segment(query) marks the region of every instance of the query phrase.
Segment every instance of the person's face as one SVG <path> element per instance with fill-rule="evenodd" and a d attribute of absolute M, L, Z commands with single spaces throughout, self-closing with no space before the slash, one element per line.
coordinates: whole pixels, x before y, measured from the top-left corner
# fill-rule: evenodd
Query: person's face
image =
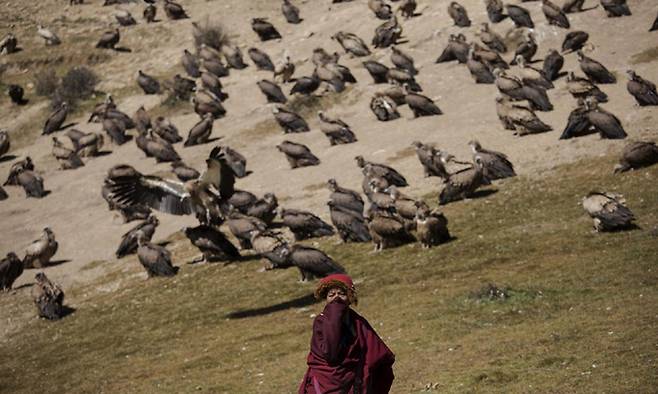
<path fill-rule="evenodd" d="M 349 303 L 346 291 L 341 288 L 335 287 L 332 288 L 328 290 L 326 298 L 327 303 L 331 303 L 333 301 L 337 298 L 341 300 L 345 303 L 349 305 Z"/>

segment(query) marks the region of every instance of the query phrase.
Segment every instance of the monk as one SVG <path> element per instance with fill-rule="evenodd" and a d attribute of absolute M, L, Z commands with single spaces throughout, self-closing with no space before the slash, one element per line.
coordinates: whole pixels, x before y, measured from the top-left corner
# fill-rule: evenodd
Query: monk
<path fill-rule="evenodd" d="M 314 321 L 310 352 L 307 359 L 308 369 L 299 388 L 299 394 L 384 394 L 389 392 L 394 378 L 392 367 L 395 360 L 395 356 L 365 319 L 349 307 L 357 304 L 356 291 L 351 278 L 344 274 L 335 274 L 325 277 L 320 281 L 315 293 L 316 298 L 326 300 L 326 304 L 322 313 L 316 317 Z"/>

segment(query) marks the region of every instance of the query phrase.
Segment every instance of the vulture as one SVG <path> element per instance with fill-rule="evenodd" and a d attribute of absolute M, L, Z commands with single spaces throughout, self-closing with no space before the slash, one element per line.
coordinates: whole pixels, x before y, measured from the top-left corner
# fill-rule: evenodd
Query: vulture
<path fill-rule="evenodd" d="M 229 200 L 230 208 L 231 211 L 236 210 L 241 213 L 246 214 L 247 210 L 257 202 L 258 198 L 253 193 L 246 191 L 240 190 L 236 190 L 233 195 Z"/>
<path fill-rule="evenodd" d="M 275 72 L 275 68 L 273 63 L 269 56 L 264 52 L 256 48 L 248 48 L 248 54 L 251 59 L 259 70 L 263 70 Z"/>
<path fill-rule="evenodd" d="M 569 21 L 564 11 L 558 6 L 553 3 L 549 0 L 542 0 L 542 10 L 547 20 L 550 25 L 554 25 L 562 28 L 569 29 L 570 25 Z"/>
<path fill-rule="evenodd" d="M 517 28 L 521 28 L 525 27 L 530 29 L 534 29 L 534 23 L 527 9 L 516 5 L 508 4 L 505 6 L 507 10 L 509 16 Z"/>
<path fill-rule="evenodd" d="M 462 34 L 456 35 L 451 34 L 448 41 L 448 45 L 446 47 L 434 63 L 439 63 L 448 62 L 456 60 L 460 63 L 466 63 L 470 47 L 466 40 L 465 36 L 461 35 Z"/>
<path fill-rule="evenodd" d="M 326 203 L 330 209 L 330 214 L 331 220 L 340 237 L 343 242 L 368 242 L 372 239 L 365 222 L 365 219 L 361 213 L 337 204 L 338 202 L 330 201 Z"/>
<path fill-rule="evenodd" d="M 356 80 L 351 72 L 347 67 L 334 63 L 329 63 L 319 66 L 315 69 L 315 73 L 320 80 L 325 82 L 332 87 L 335 92 L 339 93 L 343 91 L 346 83 L 356 83 Z"/>
<path fill-rule="evenodd" d="M 244 61 L 242 53 L 239 47 L 235 46 L 227 45 L 222 46 L 222 51 L 229 67 L 234 68 L 239 70 L 247 68 L 248 66 Z"/>
<path fill-rule="evenodd" d="M 630 16 L 631 12 L 626 0 L 600 0 L 601 5 L 605 11 L 608 17 L 613 17 Z"/>
<path fill-rule="evenodd" d="M 293 133 L 306 132 L 310 131 L 309 126 L 303 118 L 297 114 L 279 107 L 274 107 L 272 111 L 277 122 L 282 129 L 283 129 L 284 133 Z"/>
<path fill-rule="evenodd" d="M 544 74 L 549 81 L 554 81 L 560 76 L 560 72 L 564 64 L 564 58 L 557 50 L 551 49 L 544 59 L 542 70 Z"/>
<path fill-rule="evenodd" d="M 187 138 L 184 143 L 184 146 L 192 146 L 202 144 L 209 142 L 209 138 L 212 133 L 214 119 L 212 113 L 205 113 L 201 118 L 190 130 Z"/>
<path fill-rule="evenodd" d="M 146 94 L 158 94 L 160 91 L 160 83 L 153 77 L 144 73 L 141 69 L 138 72 L 137 82 L 139 86 L 144 92 Z"/>
<path fill-rule="evenodd" d="M 370 55 L 371 53 L 364 41 L 359 37 L 354 34 L 340 31 L 331 37 L 335 39 L 343 48 L 346 52 L 356 57 L 361 57 Z"/>
<path fill-rule="evenodd" d="M 298 93 L 305 95 L 310 95 L 319 88 L 321 82 L 316 73 L 315 73 L 310 77 L 305 76 L 297 79 L 295 83 L 290 92 L 290 96 L 291 95 Z"/>
<path fill-rule="evenodd" d="M 10 54 L 16 52 L 18 48 L 18 42 L 16 36 L 10 32 L 0 41 L 0 54 Z"/>
<path fill-rule="evenodd" d="M 372 40 L 372 45 L 376 48 L 383 48 L 388 47 L 395 44 L 402 34 L 403 28 L 399 24 L 395 15 L 393 17 L 379 26 L 375 30 L 375 34 Z"/>
<path fill-rule="evenodd" d="M 425 96 L 415 93 L 411 92 L 407 85 L 404 86 L 407 88 L 407 93 L 405 96 L 405 101 L 409 106 L 413 113 L 415 118 L 418 117 L 438 115 L 442 115 L 442 112 L 436 104 L 434 104 L 433 100 Z"/>
<path fill-rule="evenodd" d="M 312 55 L 311 59 L 313 64 L 317 67 L 327 64 L 332 63 L 338 63 L 340 56 L 336 51 L 333 55 L 328 54 L 323 48 L 315 48 Z"/>
<path fill-rule="evenodd" d="M 27 104 L 28 100 L 24 99 L 24 89 L 19 85 L 14 84 L 10 84 L 8 88 L 8 94 L 12 102 L 13 103 L 19 105 L 23 105 Z"/>
<path fill-rule="evenodd" d="M 135 25 L 136 21 L 132 16 L 127 10 L 122 10 L 120 9 L 114 14 L 115 18 L 120 25 L 123 26 L 128 26 Z"/>
<path fill-rule="evenodd" d="M 592 97 L 588 97 L 585 101 L 585 107 L 587 110 L 586 117 L 588 121 L 600 134 L 601 138 L 612 139 L 624 139 L 627 135 L 619 119 L 614 115 L 606 111 L 598 106 L 598 101 Z"/>
<path fill-rule="evenodd" d="M 108 135 L 113 142 L 118 145 L 121 145 L 125 143 L 130 140 L 130 137 L 126 135 L 126 128 L 121 121 L 106 117 L 102 121 L 102 128 Z"/>
<path fill-rule="evenodd" d="M 177 143 L 183 140 L 183 138 L 179 134 L 178 128 L 168 119 L 161 116 L 159 116 L 154 120 L 152 128 L 146 128 L 149 130 L 156 136 L 166 141 L 171 144 Z"/>
<path fill-rule="evenodd" d="M 247 176 L 252 173 L 246 169 L 247 163 L 246 157 L 237 151 L 227 146 L 221 146 L 225 154 L 225 159 L 227 163 L 231 168 L 235 174 L 238 178 L 242 178 Z"/>
<path fill-rule="evenodd" d="M 495 77 L 486 63 L 481 60 L 475 53 L 472 47 L 469 51 L 468 58 L 466 64 L 469 71 L 471 75 L 474 79 L 477 84 L 491 84 L 495 83 Z"/>
<path fill-rule="evenodd" d="M 52 112 L 46 121 L 43 128 L 42 135 L 50 134 L 60 130 L 66 120 L 69 110 L 69 106 L 67 102 L 63 102 L 54 112 Z"/>
<path fill-rule="evenodd" d="M 221 101 L 228 99 L 228 95 L 222 91 L 222 84 L 220 80 L 216 75 L 209 72 L 201 72 L 201 82 L 202 88 L 217 97 Z"/>
<path fill-rule="evenodd" d="M 516 130 L 515 134 L 520 136 L 551 131 L 552 127 L 542 122 L 532 110 L 523 106 L 510 103 L 509 101 L 499 96 L 496 100 L 497 113 L 499 118 L 505 129 L 510 130 Z"/>
<path fill-rule="evenodd" d="M 567 76 L 567 90 L 571 93 L 574 98 L 578 98 L 595 97 L 598 102 L 608 102 L 608 96 L 595 85 L 589 79 L 577 77 L 573 72 L 569 72 Z"/>
<path fill-rule="evenodd" d="M 374 97 L 384 97 L 388 100 L 392 101 L 396 106 L 398 106 L 406 104 L 405 99 L 406 93 L 403 88 L 398 85 L 390 84 L 383 90 L 374 93 Z"/>
<path fill-rule="evenodd" d="M 9 252 L 6 257 L 0 260 L 0 291 L 5 291 L 10 290 L 13 284 L 18 277 L 23 273 L 24 269 L 23 264 L 14 252 Z"/>
<path fill-rule="evenodd" d="M 506 155 L 499 152 L 487 150 L 481 147 L 480 142 L 473 140 L 468 143 L 473 152 L 473 160 L 474 162 L 478 161 L 482 163 L 484 176 L 491 181 L 516 176 L 513 165 L 508 159 Z"/>
<path fill-rule="evenodd" d="M 146 157 L 151 157 L 155 158 L 157 163 L 166 162 L 171 162 L 180 160 L 180 157 L 171 144 L 167 141 L 156 136 L 151 132 L 149 136 L 145 133 L 141 133 L 135 138 L 136 144 L 140 150 L 141 150 L 145 153 Z"/>
<path fill-rule="evenodd" d="M 202 89 L 197 91 L 195 95 L 192 99 L 194 106 L 195 113 L 197 113 L 202 119 L 204 115 L 208 114 L 212 115 L 213 119 L 218 119 L 223 117 L 226 113 L 226 111 L 222 104 L 221 99 L 208 91 Z"/>
<path fill-rule="evenodd" d="M 582 31 L 573 31 L 566 34 L 562 44 L 562 51 L 563 53 L 580 51 L 589 38 L 589 33 Z"/>
<path fill-rule="evenodd" d="M 652 25 L 649 31 L 657 31 L 658 29 L 658 16 L 657 16 Z M 1 49 L 1 45 L 0 47 Z"/>
<path fill-rule="evenodd" d="M 386 66 L 378 62 L 371 60 L 369 60 L 362 63 L 373 79 L 373 83 L 377 84 L 388 83 L 388 74 L 389 68 Z"/>
<path fill-rule="evenodd" d="M 165 12 L 167 16 L 170 20 L 177 20 L 182 19 L 189 18 L 184 9 L 181 5 L 171 0 L 165 0 L 165 3 L 163 7 Z"/>
<path fill-rule="evenodd" d="M 152 124 L 151 119 L 145 109 L 143 105 L 138 108 L 138 109 L 133 115 L 132 120 L 136 127 L 139 132 L 145 132 L 152 128 Z"/>
<path fill-rule="evenodd" d="M 472 196 L 475 191 L 481 186 L 490 184 L 490 181 L 484 176 L 484 165 L 480 158 L 476 157 L 472 167 L 464 169 L 452 174 L 445 183 L 445 185 L 439 196 L 439 203 L 442 205 Z"/>
<path fill-rule="evenodd" d="M 173 89 L 174 97 L 180 100 L 185 101 L 189 101 L 191 94 L 196 91 L 196 84 L 194 80 L 180 76 L 179 74 L 175 74 L 173 80 Z"/>
<path fill-rule="evenodd" d="M 291 169 L 301 167 L 319 165 L 321 161 L 316 156 L 311 153 L 310 149 L 304 145 L 288 141 L 284 141 L 275 147 L 281 152 L 284 153 L 290 165 Z"/>
<path fill-rule="evenodd" d="M 45 227 L 43 230 L 40 238 L 32 242 L 25 250 L 25 256 L 23 260 L 23 264 L 25 268 L 42 268 L 48 266 L 53 255 L 54 256 L 58 249 L 58 243 L 55 239 L 55 235 L 49 227 Z"/>
<path fill-rule="evenodd" d="M 449 4 L 448 9 L 448 13 L 451 18 L 456 26 L 463 27 L 468 27 L 472 24 L 468 16 L 466 9 L 458 3 L 453 1 Z"/>
<path fill-rule="evenodd" d="M 257 84 L 261 91 L 266 97 L 268 103 L 278 103 L 285 104 L 287 101 L 287 99 L 279 86 L 274 82 L 267 80 L 260 80 Z"/>
<path fill-rule="evenodd" d="M 103 102 L 97 104 L 92 111 L 90 116 L 86 122 L 96 122 L 104 116 L 111 110 L 116 110 L 116 105 L 112 96 L 108 94 Z"/>
<path fill-rule="evenodd" d="M 494 32 L 490 30 L 488 23 L 483 23 L 480 32 L 480 39 L 487 47 L 496 52 L 503 53 L 507 52 L 507 48 L 501 36 Z"/>
<path fill-rule="evenodd" d="M 209 59 L 201 58 L 200 64 L 204 69 L 218 78 L 227 77 L 230 73 L 228 68 L 224 65 L 220 59 Z"/>
<path fill-rule="evenodd" d="M 627 90 L 635 99 L 640 106 L 653 106 L 658 105 L 658 94 L 656 90 L 656 85 L 652 82 L 644 79 L 638 75 L 632 70 L 628 70 L 627 73 L 629 80 L 627 84 Z"/>
<path fill-rule="evenodd" d="M 198 178 L 201 174 L 195 169 L 186 165 L 183 161 L 175 161 L 171 163 L 172 171 L 180 181 L 185 182 L 193 180 Z"/>
<path fill-rule="evenodd" d="M 386 165 L 367 161 L 361 156 L 356 156 L 355 159 L 359 168 L 365 169 L 370 169 L 375 176 L 383 178 L 391 185 L 394 185 L 398 187 L 403 187 L 408 186 L 406 179 L 401 174 L 391 167 Z"/>
<path fill-rule="evenodd" d="M 472 47 L 476 56 L 486 63 L 488 63 L 491 68 L 496 68 L 509 69 L 509 66 L 505 60 L 501 57 L 499 53 L 482 47 L 478 43 L 472 42 Z"/>
<path fill-rule="evenodd" d="M 371 99 L 370 106 L 371 111 L 374 113 L 379 121 L 389 121 L 397 119 L 400 117 L 397 107 L 396 103 L 389 97 L 385 95 L 376 96 Z"/>
<path fill-rule="evenodd" d="M 31 170 L 28 170 L 23 168 L 19 168 L 14 174 L 10 173 L 10 176 L 14 175 L 18 185 L 22 186 L 25 192 L 27 198 L 32 197 L 37 198 L 41 198 L 47 195 L 47 193 L 44 189 L 43 182 L 43 178 Z"/>
<path fill-rule="evenodd" d="M 528 32 L 525 37 L 525 41 L 518 46 L 515 52 L 514 59 L 511 63 L 513 65 L 517 64 L 516 59 L 520 56 L 524 58 L 528 63 L 532 63 L 532 57 L 536 54 L 538 47 L 532 32 Z"/>
<path fill-rule="evenodd" d="M 414 59 L 409 55 L 405 53 L 401 50 L 393 46 L 391 49 L 391 61 L 397 68 L 407 71 L 411 76 L 418 74 L 418 72 L 414 64 Z"/>
<path fill-rule="evenodd" d="M 544 89 L 525 85 L 524 85 L 519 78 L 507 76 L 502 69 L 495 69 L 494 74 L 496 77 L 496 85 L 499 91 L 505 95 L 515 100 L 526 100 L 531 104 L 532 108 L 542 111 L 549 111 L 553 110 L 553 106 L 548 97 Z"/>
<path fill-rule="evenodd" d="M 419 204 L 415 219 L 416 223 L 416 235 L 423 249 L 424 248 L 430 248 L 449 241 L 451 238 L 448 228 L 448 219 L 437 209 L 432 210 Z"/>
<path fill-rule="evenodd" d="M 10 148 L 10 140 L 9 133 L 5 130 L 1 130 L 0 128 L 0 158 L 8 152 Z"/>
<path fill-rule="evenodd" d="M 189 76 L 193 78 L 197 78 L 201 77 L 201 74 L 199 61 L 195 55 L 194 55 L 186 49 L 185 49 L 181 58 L 181 63 L 186 72 Z"/>
<path fill-rule="evenodd" d="M 368 0 L 368 6 L 373 13 L 374 13 L 377 18 L 384 20 L 389 20 L 393 15 L 393 13 L 390 5 L 386 4 L 384 0 Z"/>
<path fill-rule="evenodd" d="M 350 126 L 341 120 L 336 118 L 331 118 L 327 116 L 321 111 L 319 111 L 318 115 L 320 122 L 320 130 L 329 138 L 331 147 L 338 144 L 349 144 L 357 141 L 356 136 L 350 128 Z"/>
<path fill-rule="evenodd" d="M 587 117 L 588 110 L 585 106 L 585 102 L 583 98 L 578 98 L 577 107 L 571 111 L 570 116 L 569 114 L 567 125 L 560 137 L 560 139 L 568 139 L 587 135 L 597 132 L 592 127 Z"/>
<path fill-rule="evenodd" d="M 207 225 L 201 225 L 194 227 L 185 227 L 183 231 L 185 235 L 191 242 L 195 246 L 201 251 L 202 256 L 196 259 L 191 263 L 206 262 L 227 262 L 239 260 L 241 256 L 238 250 L 226 237 L 223 233 Z"/>
<path fill-rule="evenodd" d="M 280 214 L 284 225 L 288 227 L 294 235 L 296 241 L 302 240 L 310 238 L 329 236 L 333 235 L 334 231 L 333 227 L 312 213 L 306 211 L 291 209 L 281 209 Z"/>
<path fill-rule="evenodd" d="M 76 169 L 85 165 L 75 150 L 65 147 L 62 142 L 57 139 L 57 137 L 52 137 L 53 144 L 52 153 L 58 162 L 62 170 Z"/>
<path fill-rule="evenodd" d="M 288 0 L 283 0 L 282 7 L 281 5 L 281 10 L 288 23 L 293 24 L 299 24 L 302 20 L 299 15 L 299 9 L 293 4 Z"/>
<path fill-rule="evenodd" d="M 259 219 L 255 218 L 236 212 L 232 212 L 228 217 L 227 224 L 231 233 L 235 236 L 239 243 L 242 250 L 252 249 L 251 238 L 251 233 L 254 231 L 266 231 L 267 225 Z"/>
<path fill-rule="evenodd" d="M 44 39 L 47 46 L 53 46 L 61 44 L 61 41 L 57 35 L 49 29 L 46 28 L 41 25 L 37 25 L 37 33 L 40 37 Z"/>
<path fill-rule="evenodd" d="M 550 79 L 544 74 L 543 70 L 538 69 L 531 66 L 527 64 L 525 59 L 521 56 L 517 56 L 516 62 L 520 68 L 519 75 L 522 81 L 525 85 L 534 87 L 540 89 L 552 89 L 554 86 Z"/>
<path fill-rule="evenodd" d="M 130 254 L 136 253 L 138 246 L 138 240 L 141 236 L 148 242 L 150 242 L 159 223 L 157 217 L 153 215 L 149 215 L 147 219 L 137 225 L 122 235 L 120 244 L 115 253 L 117 259 L 120 259 Z"/>
<path fill-rule="evenodd" d="M 253 18 L 251 22 L 251 26 L 253 31 L 258 35 L 261 41 L 265 41 L 275 39 L 280 39 L 281 35 L 272 24 L 267 21 L 266 18 Z"/>
<path fill-rule="evenodd" d="M 21 172 L 26 171 L 34 171 L 34 165 L 30 157 L 28 156 L 24 159 L 13 163 L 10 169 L 7 180 L 3 184 L 3 186 L 10 185 L 19 185 L 18 176 Z"/>
<path fill-rule="evenodd" d="M 364 201 L 358 192 L 339 186 L 336 180 L 332 178 L 328 180 L 327 184 L 328 188 L 331 192 L 329 199 L 333 204 L 355 212 L 361 215 L 363 214 L 364 206 Z"/>
<path fill-rule="evenodd" d="M 40 272 L 35 275 L 36 282 L 33 286 L 31 291 L 33 299 L 38 311 L 38 316 L 50 320 L 57 320 L 63 317 L 66 311 L 63 305 L 64 297 L 64 293 L 59 285 L 51 282 L 43 272 Z"/>
<path fill-rule="evenodd" d="M 284 251 L 287 247 L 287 242 L 282 236 L 280 232 L 267 230 L 263 231 L 257 229 L 250 232 L 250 241 L 253 249 L 259 256 L 268 260 L 273 264 L 282 263 L 280 264 L 285 264 L 287 257 Z"/>
<path fill-rule="evenodd" d="M 214 147 L 207 160 L 207 169 L 198 179 L 184 183 L 176 180 L 165 179 L 152 175 L 143 175 L 133 169 L 122 174 L 107 176 L 105 183 L 109 189 L 109 197 L 115 204 L 131 206 L 142 204 L 160 211 L 176 215 L 183 215 L 195 213 L 203 225 L 223 219 L 221 211 L 234 192 L 235 174 L 226 161 L 222 147 Z"/>
<path fill-rule="evenodd" d="M 398 8 L 398 12 L 400 12 L 402 16 L 406 19 L 412 18 L 415 14 L 415 13 L 417 6 L 416 0 L 402 0 L 402 2 Z"/>
<path fill-rule="evenodd" d="M 265 193 L 262 199 L 258 199 L 248 206 L 244 208 L 245 214 L 251 217 L 259 219 L 269 226 L 272 222 L 276 216 L 277 212 L 278 204 L 278 200 L 273 193 Z"/>
<path fill-rule="evenodd" d="M 615 165 L 614 170 L 615 173 L 624 172 L 633 169 L 637 169 L 649 166 L 658 163 L 658 147 L 655 142 L 635 141 L 628 144 L 622 151 L 619 164 Z"/>
<path fill-rule="evenodd" d="M 631 228 L 635 217 L 631 210 L 626 206 L 626 201 L 622 195 L 614 193 L 592 191 L 587 196 L 582 199 L 582 205 L 584 209 L 594 222 L 594 227 L 597 232 L 616 231 Z"/>
<path fill-rule="evenodd" d="M 157 13 L 157 8 L 152 4 L 148 4 L 143 11 L 143 15 L 144 21 L 145 19 L 147 23 L 152 23 L 157 22 L 155 18 Z"/>
<path fill-rule="evenodd" d="M 118 44 L 120 37 L 119 29 L 115 29 L 113 30 L 104 32 L 101 36 L 99 40 L 96 45 L 96 48 L 113 49 L 115 48 L 116 44 Z"/>
<path fill-rule="evenodd" d="M 180 268 L 173 266 L 172 261 L 171 253 L 164 247 L 147 241 L 144 236 L 139 236 L 137 242 L 138 244 L 137 253 L 139 261 L 147 272 L 149 278 L 158 276 L 167 277 L 175 276 Z"/>
<path fill-rule="evenodd" d="M 508 16 L 503 13 L 504 7 L 502 0 L 485 0 L 485 3 L 488 17 L 491 22 L 495 24 L 500 22 Z"/>
<path fill-rule="evenodd" d="M 441 158 L 444 154 L 444 153 L 429 145 L 424 144 L 419 141 L 415 141 L 411 144 L 414 147 L 419 160 L 423 168 L 424 177 L 436 176 L 444 180 L 444 181 L 448 179 L 449 175 Z"/>
<path fill-rule="evenodd" d="M 0 186 L 0 201 L 5 200 L 8 198 L 8 195 L 4 189 Z"/>
<path fill-rule="evenodd" d="M 375 245 L 375 251 L 380 251 L 384 249 L 403 245 L 415 241 L 415 238 L 411 235 L 406 227 L 403 219 L 396 215 L 384 212 L 379 212 L 374 214 L 371 218 L 366 219 L 368 230 Z"/>
<path fill-rule="evenodd" d="M 290 61 L 290 57 L 286 54 L 284 61 L 277 65 L 274 69 L 273 77 L 276 81 L 278 77 L 281 77 L 282 82 L 285 83 L 291 82 L 295 71 L 295 64 Z"/>
<path fill-rule="evenodd" d="M 573 13 L 580 12 L 584 11 L 583 8 L 585 1 L 586 0 L 566 0 L 563 5 L 561 10 L 565 13 Z"/>
<path fill-rule="evenodd" d="M 394 69 L 389 69 L 387 74 L 389 81 L 395 84 L 403 85 L 407 84 L 411 91 L 418 92 L 422 91 L 422 87 L 417 83 L 413 75 L 403 69 L 393 68 Z"/>
<path fill-rule="evenodd" d="M 595 83 L 607 84 L 616 83 L 616 77 L 604 66 L 600 63 L 584 55 L 583 51 L 577 51 L 578 58 L 580 65 L 581 70 L 585 73 L 590 80 Z"/>
<path fill-rule="evenodd" d="M 295 245 L 291 246 L 285 245 L 280 251 L 282 259 L 277 261 L 272 261 L 272 269 L 286 268 L 293 266 L 298 268 L 302 276 L 301 281 L 304 282 L 316 278 L 321 278 L 333 274 L 346 272 L 344 268 L 323 252 L 314 248 L 302 245 Z"/>

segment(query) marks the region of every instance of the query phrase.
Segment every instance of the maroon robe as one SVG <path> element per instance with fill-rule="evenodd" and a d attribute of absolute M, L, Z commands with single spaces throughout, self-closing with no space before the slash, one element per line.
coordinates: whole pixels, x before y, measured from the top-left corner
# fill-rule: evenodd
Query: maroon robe
<path fill-rule="evenodd" d="M 351 309 L 338 299 L 326 305 L 323 312 L 314 320 L 310 352 L 307 359 L 308 369 L 299 389 L 299 394 L 342 394 L 346 393 L 371 394 L 384 394 L 389 392 L 394 377 L 392 368 L 395 358 L 393 354 L 365 319 Z"/>

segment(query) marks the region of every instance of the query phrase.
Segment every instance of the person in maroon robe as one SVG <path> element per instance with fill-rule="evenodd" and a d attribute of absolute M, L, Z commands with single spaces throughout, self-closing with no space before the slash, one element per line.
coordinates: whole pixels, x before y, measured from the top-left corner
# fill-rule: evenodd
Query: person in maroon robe
<path fill-rule="evenodd" d="M 392 367 L 395 360 L 395 356 L 365 319 L 348 306 L 357 304 L 356 292 L 351 277 L 343 274 L 334 274 L 321 279 L 315 294 L 316 298 L 326 300 L 325 309 L 314 320 L 310 351 L 307 360 L 308 368 L 299 388 L 299 394 L 384 394 L 389 392 L 394 378 Z"/>

